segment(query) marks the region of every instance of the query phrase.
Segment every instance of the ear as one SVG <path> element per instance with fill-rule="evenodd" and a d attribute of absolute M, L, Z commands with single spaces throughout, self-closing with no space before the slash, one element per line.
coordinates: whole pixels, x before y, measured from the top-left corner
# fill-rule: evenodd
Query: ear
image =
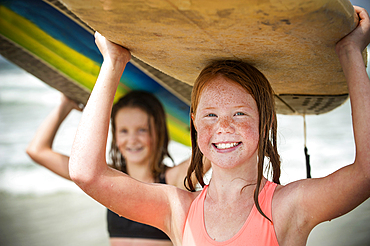
<path fill-rule="evenodd" d="M 195 117 L 194 113 L 191 113 L 191 118 L 195 129 L 197 132 L 197 127 L 195 123 Z"/>

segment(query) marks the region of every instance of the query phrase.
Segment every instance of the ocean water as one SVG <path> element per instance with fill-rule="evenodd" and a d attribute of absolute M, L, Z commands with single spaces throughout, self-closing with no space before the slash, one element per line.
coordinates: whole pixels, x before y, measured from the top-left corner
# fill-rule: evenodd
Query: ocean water
<path fill-rule="evenodd" d="M 96 244 L 90 242 L 84 245 L 108 245 L 105 227 L 105 210 L 101 205 L 90 199 L 73 183 L 57 176 L 44 168 L 34 163 L 25 152 L 27 146 L 41 122 L 60 101 L 60 93 L 19 68 L 0 57 L 0 210 L 0 220 L 7 221 L 6 225 L 0 221 L 0 245 L 49 245 L 41 242 L 53 242 L 53 245 L 83 245 L 78 239 L 85 235 Z M 340 107 L 326 114 L 317 116 L 306 116 L 307 128 L 307 145 L 311 159 L 312 177 L 323 177 L 354 161 L 354 147 L 351 118 L 350 104 L 348 100 Z M 303 117 L 278 115 L 278 147 L 282 161 L 282 171 L 281 182 L 285 184 L 306 177 L 304 149 Z M 82 113 L 73 111 L 64 122 L 57 134 L 53 148 L 69 156 L 74 135 Z M 368 217 L 363 217 L 363 213 L 370 214 L 369 204 L 362 210 L 355 210 L 356 216 L 351 215 L 340 221 L 335 225 L 342 226 L 342 231 L 348 231 L 345 225 L 351 223 L 365 230 L 360 220 Z M 177 164 L 191 155 L 190 148 L 172 141 L 169 149 Z M 80 217 L 89 211 L 95 211 L 96 218 L 88 225 L 75 222 L 77 221 L 59 223 L 67 217 L 77 216 L 77 208 Z M 54 211 L 61 204 L 66 207 L 73 206 L 58 217 L 58 224 L 54 220 L 50 222 L 46 215 L 40 217 L 40 215 L 50 210 L 49 216 L 57 216 Z M 313 232 L 308 245 L 317 245 L 317 239 L 321 242 L 327 237 L 317 230 Z M 68 224 L 72 229 L 65 233 L 70 235 L 70 240 L 67 244 L 65 237 L 56 238 L 58 232 Z M 334 223 L 319 228 L 330 231 Z M 28 220 L 29 225 L 25 228 L 24 217 L 31 216 Z M 85 214 L 83 218 L 88 221 L 89 215 Z M 321 245 L 344 245 L 327 243 Z M 341 232 L 334 235 L 346 235 Z M 31 229 L 38 228 L 37 233 Z M 79 203 L 74 202 L 78 197 Z M 19 219 L 16 215 L 23 215 Z"/>
<path fill-rule="evenodd" d="M 50 193 L 65 190 L 78 192 L 79 190 L 73 183 L 65 180 L 37 165 L 24 153 L 27 146 L 41 122 L 60 101 L 60 93 L 36 78 L 3 59 L 0 59 L 0 156 L 0 191 L 4 191 L 17 194 L 33 193 L 37 194 Z M 312 177 L 322 177 L 336 170 L 345 165 L 352 163 L 354 159 L 354 146 L 350 113 L 350 104 L 348 100 L 340 107 L 326 114 L 318 116 L 306 116 L 307 130 L 307 145 L 311 159 Z M 292 116 L 278 115 L 278 146 L 282 161 L 282 175 L 281 179 L 283 184 L 300 179 L 305 178 L 306 174 L 303 147 L 304 147 L 303 116 Z M 73 110 L 59 129 L 53 147 L 60 152 L 69 155 L 74 135 L 77 128 L 81 113 Z M 191 155 L 190 148 L 171 141 L 170 150 L 177 164 Z"/>

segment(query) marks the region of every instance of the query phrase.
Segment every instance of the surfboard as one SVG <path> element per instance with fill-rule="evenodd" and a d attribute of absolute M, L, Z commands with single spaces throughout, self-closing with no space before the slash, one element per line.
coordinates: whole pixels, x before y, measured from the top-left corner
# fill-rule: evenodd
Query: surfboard
<path fill-rule="evenodd" d="M 348 91 L 343 73 L 334 49 L 336 43 L 357 26 L 358 19 L 349 0 L 229 0 L 204 0 L 200 1 L 172 0 L 139 1 L 135 0 L 112 0 L 108 1 L 92 0 L 88 2 L 81 0 L 61 0 L 66 7 L 88 25 L 112 41 L 130 49 L 133 55 L 144 62 L 170 76 L 191 85 L 203 67 L 214 59 L 239 59 L 251 63 L 264 73 L 271 83 L 276 94 L 277 112 L 285 114 L 319 114 L 327 112 L 340 105 L 348 98 Z"/>
<path fill-rule="evenodd" d="M 7 59 L 78 102 L 84 104 L 86 103 L 97 78 L 103 58 L 95 45 L 94 36 L 94 31 L 80 20 L 57 1 L 46 2 L 41 0 L 0 0 L 0 54 Z M 130 90 L 145 90 L 154 94 L 162 103 L 166 111 L 168 127 L 171 139 L 186 145 L 190 146 L 189 121 L 189 101 L 191 90 L 191 86 L 176 80 L 160 72 L 135 58 L 127 66 L 119 84 L 116 96 L 116 100 Z"/>

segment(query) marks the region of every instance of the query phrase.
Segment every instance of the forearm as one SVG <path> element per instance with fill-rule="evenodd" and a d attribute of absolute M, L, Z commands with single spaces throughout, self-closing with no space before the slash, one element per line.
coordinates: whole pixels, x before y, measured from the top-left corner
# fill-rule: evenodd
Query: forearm
<path fill-rule="evenodd" d="M 69 157 L 56 152 L 52 149 L 52 145 L 56 134 L 61 124 L 73 108 L 72 104 L 65 100 L 62 100 L 62 103 L 59 105 L 51 112 L 40 126 L 31 142 L 29 144 L 26 150 L 27 154 L 37 163 L 41 165 L 50 170 L 56 174 L 62 177 L 70 180 L 68 168 Z"/>
<path fill-rule="evenodd" d="M 367 124 L 370 122 L 370 81 L 366 71 L 365 65 L 362 57 L 361 50 L 355 48 L 349 45 L 337 49 L 338 56 L 342 66 L 347 82 L 350 98 L 352 113 L 353 128 L 356 147 L 356 159 L 362 163 L 368 162 L 370 155 L 369 149 L 370 129 Z"/>
<path fill-rule="evenodd" d="M 85 108 L 76 134 L 72 149 L 69 168 L 71 177 L 76 183 L 85 183 L 95 179 L 95 177 L 100 175 L 107 167 L 105 158 L 106 144 L 108 134 L 110 115 L 114 97 L 119 81 L 126 64 L 125 62 L 117 61 L 105 60 L 102 65 L 99 76 Z"/>
<path fill-rule="evenodd" d="M 52 145 L 57 132 L 61 124 L 70 112 L 73 107 L 69 105 L 62 103 L 55 108 L 53 110 L 47 117 L 40 126 L 36 132 L 34 137 L 29 144 L 26 150 L 27 154 L 34 160 L 43 166 L 42 160 L 40 160 L 43 151 L 52 151 Z"/>

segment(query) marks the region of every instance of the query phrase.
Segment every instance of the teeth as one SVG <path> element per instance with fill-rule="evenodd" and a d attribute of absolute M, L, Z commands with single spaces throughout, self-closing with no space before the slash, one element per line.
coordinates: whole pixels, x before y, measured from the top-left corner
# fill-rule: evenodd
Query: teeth
<path fill-rule="evenodd" d="M 128 148 L 129 151 L 137 151 L 141 150 L 141 147 L 137 148 Z"/>
<path fill-rule="evenodd" d="M 219 149 L 226 149 L 234 147 L 238 145 L 238 143 L 236 142 L 234 143 L 227 143 L 215 144 L 215 146 Z"/>

